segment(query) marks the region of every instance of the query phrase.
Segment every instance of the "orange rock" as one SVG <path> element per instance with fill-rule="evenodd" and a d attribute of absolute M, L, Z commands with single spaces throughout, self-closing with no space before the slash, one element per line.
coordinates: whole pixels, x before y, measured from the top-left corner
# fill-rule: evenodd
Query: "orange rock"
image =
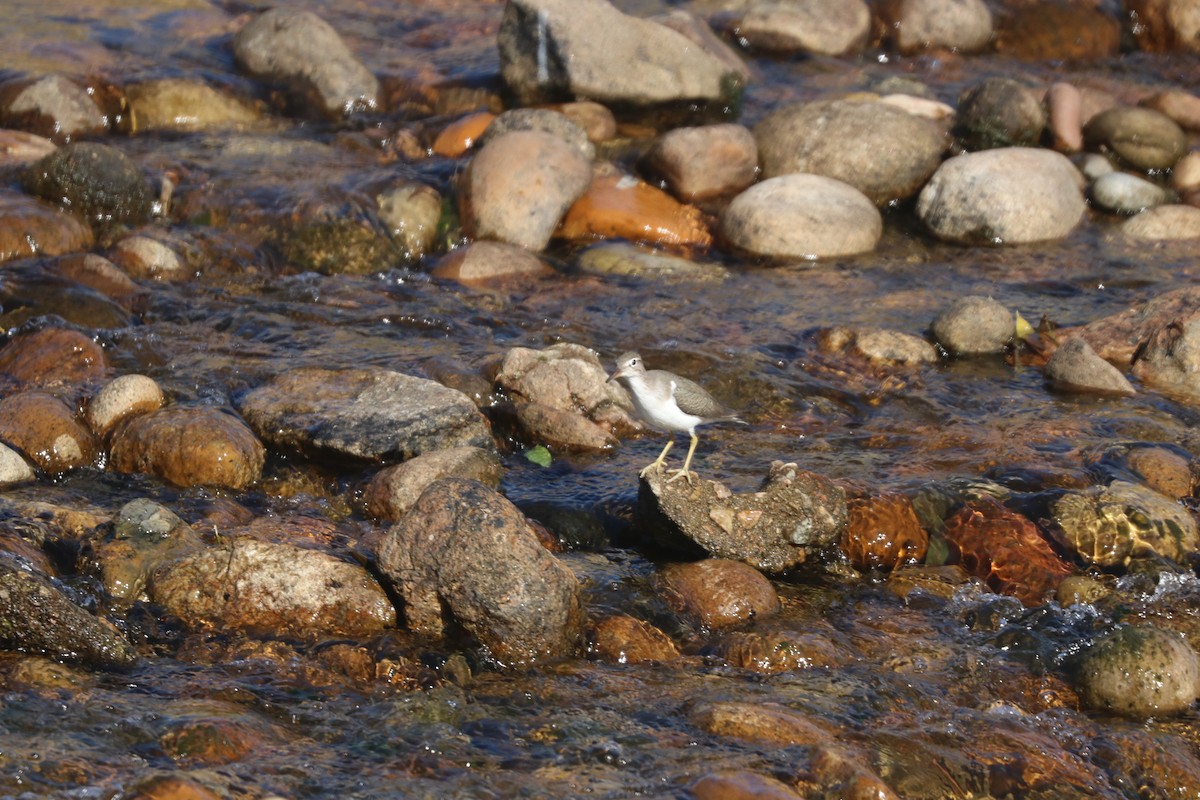
<path fill-rule="evenodd" d="M 600 659 L 611 663 L 630 664 L 671 661 L 679 657 L 679 652 L 673 641 L 663 631 L 644 621 L 622 614 L 616 614 L 603 617 L 595 622 L 589 636 L 589 652 Z"/>
<path fill-rule="evenodd" d="M 0 438 L 18 448 L 41 469 L 54 475 L 90 463 L 95 459 L 97 449 L 95 439 L 89 430 L 78 422 L 72 409 L 59 399 L 44 392 L 30 391 L 8 396 L 0 402 Z"/>
<path fill-rule="evenodd" d="M 905 495 L 887 493 L 869 497 L 849 499 L 847 503 L 848 513 L 848 524 L 842 536 L 840 546 L 856 569 L 864 571 L 874 569 L 890 570 L 909 563 L 923 562 L 928 546 L 928 534 L 921 526 L 911 502 Z"/>
<path fill-rule="evenodd" d="M 46 387 L 58 384 L 77 384 L 100 378 L 108 368 L 103 349 L 90 338 L 75 331 L 59 328 L 45 328 L 13 338 L 0 352 L 0 372 L 9 374 L 20 383 L 30 386 Z"/>
<path fill-rule="evenodd" d="M 57 255 L 85 250 L 93 244 L 95 238 L 90 228 L 73 215 L 61 211 L 26 195 L 6 190 L 0 190 L 0 262 L 37 255 Z"/>
<path fill-rule="evenodd" d="M 265 456 L 264 447 L 240 418 L 211 406 L 171 406 L 136 417 L 116 432 L 111 449 L 111 466 L 115 471 L 125 473 L 146 473 L 155 475 L 177 486 L 219 486 L 239 490 L 260 478 Z"/>
<path fill-rule="evenodd" d="M 660 569 L 659 578 L 668 602 L 677 609 L 708 627 L 715 628 L 736 624 L 755 618 L 763 618 L 777 613 L 781 607 L 779 598 L 771 582 L 756 569 L 740 562 L 717 558 L 710 558 L 698 562 L 669 564 Z"/>
<path fill-rule="evenodd" d="M 556 233 L 558 237 L 573 240 L 604 238 L 622 238 L 635 242 L 665 246 L 686 247 L 691 246 L 708 247 L 713 240 L 701 212 L 697 207 L 680 203 L 665 192 L 631 176 L 615 174 L 596 175 L 589 189 L 569 208 Z"/>
<path fill-rule="evenodd" d="M 1041 605 L 1063 579 L 1074 572 L 1071 566 L 1055 553 L 1033 522 L 992 500 L 979 500 L 967 504 L 946 521 L 944 532 L 945 538 L 959 550 L 963 566 L 973 575 L 982 579 L 995 591 L 1017 597 L 1026 606 Z"/>
<path fill-rule="evenodd" d="M 496 117 L 492 112 L 478 112 L 461 118 L 443 128 L 436 138 L 431 148 L 434 154 L 451 158 L 461 156 L 473 147 L 477 140 Z"/>

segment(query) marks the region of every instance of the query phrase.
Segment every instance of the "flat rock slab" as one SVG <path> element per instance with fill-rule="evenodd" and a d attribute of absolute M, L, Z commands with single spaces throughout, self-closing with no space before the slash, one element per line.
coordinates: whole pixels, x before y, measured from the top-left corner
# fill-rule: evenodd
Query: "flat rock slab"
<path fill-rule="evenodd" d="M 667 473 L 660 470 L 648 472 L 641 482 L 635 523 L 662 545 L 696 552 L 697 548 L 715 557 L 740 561 L 768 573 L 781 573 L 835 547 L 848 520 L 845 491 L 823 476 L 798 469 L 795 464 L 773 463 L 760 491 L 735 495 L 719 482 L 703 480 L 692 485 L 682 480 L 666 483 Z"/>
<path fill-rule="evenodd" d="M 238 409 L 260 437 L 277 447 L 313 454 L 331 454 L 339 457 L 377 461 L 404 459 L 435 450 L 461 446 L 494 448 L 487 421 L 465 394 L 427 379 L 376 368 L 348 369 L 301 368 L 278 375 L 274 380 L 242 397 Z"/>

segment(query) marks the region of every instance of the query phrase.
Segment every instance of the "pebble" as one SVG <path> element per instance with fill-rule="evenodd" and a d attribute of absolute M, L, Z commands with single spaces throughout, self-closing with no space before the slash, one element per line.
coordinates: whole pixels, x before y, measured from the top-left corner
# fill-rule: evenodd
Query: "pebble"
<path fill-rule="evenodd" d="M 53 152 L 57 147 L 50 139 L 21 131 L 0 129 L 0 170 L 27 165 L 40 159 Z"/>
<path fill-rule="evenodd" d="M 0 86 L 0 125 L 17 128 L 51 138 L 60 143 L 65 143 L 82 136 L 97 136 L 108 132 L 108 121 L 105 114 L 88 91 L 66 77 L 58 74 L 50 74 L 32 80 L 22 79 L 7 82 Z"/>
<path fill-rule="evenodd" d="M 717 55 L 678 32 L 655 22 L 624 14 L 605 0 L 514 0 L 506 4 L 497 37 L 502 77 L 521 105 L 585 98 L 605 104 L 644 106 L 691 101 L 719 103 L 731 103 L 746 81 L 741 73 Z M 545 59 L 545 52 L 570 53 L 570 58 Z"/>
<path fill-rule="evenodd" d="M 23 193 L 0 189 L 0 263 L 36 255 L 57 255 L 85 251 L 94 244 L 94 235 L 89 227 L 73 215 L 64 213 Z"/>
<path fill-rule="evenodd" d="M 263 115 L 254 106 L 202 82 L 188 79 L 171 78 L 135 83 L 124 88 L 128 111 L 122 118 L 123 132 L 134 134 L 149 131 L 201 131 L 244 130 L 258 127 Z"/>
<path fill-rule="evenodd" d="M 1170 321 L 1164 326 L 1154 331 L 1142 344 L 1133 368 L 1134 375 L 1144 382 L 1162 390 L 1174 391 L 1195 398 L 1200 397 L 1200 316 L 1194 313 Z"/>
<path fill-rule="evenodd" d="M 854 187 L 834 179 L 814 174 L 790 174 L 766 180 L 737 195 L 721 215 L 719 225 L 721 235 L 729 244 L 747 253 L 773 259 L 806 260 L 854 255 L 874 251 L 882 232 L 882 219 L 878 210 L 869 198 Z"/>
<path fill-rule="evenodd" d="M 1103 210 L 1115 213 L 1132 215 L 1149 208 L 1166 203 L 1170 198 L 1169 192 L 1162 187 L 1141 177 L 1122 172 L 1111 172 L 1097 178 L 1090 187 L 1090 194 L 1093 204 Z"/>
<path fill-rule="evenodd" d="M 138 414 L 155 410 L 163 406 L 164 398 L 161 388 L 151 377 L 138 374 L 126 374 L 113 379 L 91 398 L 87 406 L 86 417 L 88 423 L 97 436 L 104 438 L 122 421 Z"/>
<path fill-rule="evenodd" d="M 1082 176 L 1065 156 L 1049 150 L 1026 148 L 1000 148 L 959 156 L 948 160 L 941 165 L 919 195 L 917 211 L 919 217 L 935 235 L 944 240 L 970 244 L 1014 244 L 1064 238 L 1073 230 L 1083 217 L 1087 207 L 1082 192 Z"/>
<path fill-rule="evenodd" d="M 1085 141 L 1089 147 L 1107 150 L 1135 169 L 1149 171 L 1170 169 L 1188 150 L 1188 138 L 1184 131 L 1170 118 L 1160 112 L 1151 109 L 1120 106 L 1100 112 L 1087 121 L 1084 129 Z"/>
<path fill-rule="evenodd" d="M 375 110 L 379 99 L 379 84 L 374 75 L 360 62 L 333 28 L 315 13 L 277 6 L 253 18 L 234 36 L 232 46 L 234 58 L 241 68 L 255 78 L 287 86 L 294 99 L 323 117 L 339 119 L 356 112 Z"/>
<path fill-rule="evenodd" d="M 645 171 L 663 178 L 672 194 L 685 201 L 694 201 L 742 191 L 754 182 L 758 174 L 758 150 L 753 134 L 744 126 L 730 123 L 710 126 L 676 128 L 659 137 L 642 161 Z"/>
<path fill-rule="evenodd" d="M 1187 131 L 1200 131 L 1200 98 L 1190 92 L 1179 90 L 1167 90 L 1155 94 L 1140 101 L 1139 105 L 1162 113 L 1169 117 Z"/>
<path fill-rule="evenodd" d="M 760 1 L 751 3 L 737 22 L 737 36 L 756 49 L 779 53 L 803 53 L 817 55 L 838 56 L 861 52 L 870 31 L 870 10 L 862 0 L 799 0 L 789 3 L 767 2 Z"/>
<path fill-rule="evenodd" d="M 587 241 L 597 239 L 621 239 L 641 244 L 675 248 L 708 247 L 713 240 L 702 212 L 694 206 L 681 203 L 662 190 L 631 176 L 599 170 L 589 187 L 569 208 L 555 233 L 557 237 L 573 241 Z"/>
<path fill-rule="evenodd" d="M 842 535 L 839 545 L 854 567 L 860 571 L 881 570 L 889 571 L 911 563 L 923 563 L 928 548 L 929 536 L 919 522 L 911 501 L 904 495 L 896 493 L 884 493 L 863 497 L 848 498 L 848 524 Z"/>
<path fill-rule="evenodd" d="M 1174 189 L 1180 192 L 1195 192 L 1200 189 L 1200 151 L 1190 151 L 1179 160 L 1171 171 L 1171 184 Z"/>
<path fill-rule="evenodd" d="M 443 199 L 436 189 L 418 182 L 402 181 L 379 192 L 375 197 L 380 221 L 400 248 L 402 257 L 411 262 L 419 261 L 432 254 L 436 247 L 439 228 L 443 213 Z"/>
<path fill-rule="evenodd" d="M 183 257 L 167 244 L 150 236 L 136 234 L 119 240 L 108 253 L 110 260 L 134 278 L 165 281 L 174 281 L 187 279 L 192 273 Z"/>
<path fill-rule="evenodd" d="M 586 131 L 563 113 L 545 108 L 518 108 L 503 112 L 490 123 L 478 141 L 477 146 L 481 148 L 504 134 L 519 131 L 535 131 L 549 134 L 577 149 L 583 157 L 589 161 L 595 160 L 595 146 L 590 140 Z"/>
<path fill-rule="evenodd" d="M 534 131 L 517 131 L 496 138 L 478 152 L 470 165 L 466 179 L 464 224 L 474 237 L 496 239 L 539 252 L 545 248 L 567 209 L 586 191 L 592 180 L 592 164 L 575 148 L 550 134 Z"/>
<path fill-rule="evenodd" d="M 1147 625 L 1123 625 L 1089 643 L 1073 661 L 1076 684 L 1081 698 L 1088 707 L 1140 719 L 1174 714 L 1187 710 L 1200 695 L 1200 656 L 1179 634 Z"/>
<path fill-rule="evenodd" d="M 582 100 L 573 102 L 563 103 L 553 107 L 559 112 L 585 131 L 589 141 L 593 143 L 601 143 L 611 140 L 617 135 L 618 129 L 617 123 L 612 111 L 602 104 L 590 101 Z"/>
<path fill-rule="evenodd" d="M 1200 51 L 1200 19 L 1191 0 L 1129 0 L 1124 6 L 1129 18 L 1138 20 L 1138 24 L 1133 27 L 1133 34 L 1139 48 L 1151 52 L 1165 52 L 1179 49 L 1194 52 Z"/>
<path fill-rule="evenodd" d="M 502 280 L 525 277 L 543 277 L 555 274 L 554 270 L 536 255 L 521 247 L 500 242 L 480 240 L 453 251 L 442 259 L 430 273 L 436 278 L 456 281 L 465 285 L 480 285 Z"/>
<path fill-rule="evenodd" d="M 1116 480 L 1108 485 L 1066 492 L 1050 504 L 1052 516 L 1061 533 L 1059 544 L 1075 554 L 1084 564 L 1097 566 L 1103 569 L 1127 568 L 1131 561 L 1138 559 L 1167 559 L 1184 565 L 1194 557 L 1200 544 L 1200 528 L 1186 508 L 1150 488 L 1124 480 Z"/>
<path fill-rule="evenodd" d="M 941 359 L 935 347 L 922 338 L 898 331 L 870 328 L 848 328 L 840 326 L 821 331 L 819 337 L 822 348 L 834 351 L 848 351 L 868 359 L 875 364 L 900 365 L 910 365 L 926 363 L 935 363 Z"/>
<path fill-rule="evenodd" d="M 778 800 L 800 800 L 801 795 L 788 785 L 771 776 L 743 770 L 724 770 L 705 774 L 694 780 L 688 787 L 687 796 L 696 800 Z"/>
<path fill-rule="evenodd" d="M 966 53 L 981 51 L 988 46 L 994 32 L 992 14 L 983 0 L 904 0 L 882 8 L 891 12 L 885 20 L 889 25 L 897 47 L 903 53 L 910 54 L 929 49 L 943 49 Z"/>
<path fill-rule="evenodd" d="M 1076 153 L 1083 149 L 1083 141 L 1082 94 L 1072 83 L 1056 82 L 1050 86 L 1046 96 L 1048 122 L 1053 140 L 1053 145 L 1056 150 L 1066 153 Z"/>
<path fill-rule="evenodd" d="M 1200 238 L 1200 208 L 1189 205 L 1160 205 L 1137 214 L 1122 224 L 1121 229 L 1122 234 L 1133 239 L 1155 241 L 1187 240 Z"/>
<path fill-rule="evenodd" d="M 603 242 L 587 249 L 580 254 L 577 263 L 579 270 L 590 274 L 635 277 L 651 280 L 672 279 L 707 281 L 720 281 L 730 276 L 729 270 L 718 264 L 676 256 L 647 247 L 634 245 L 626 242 Z"/>
<path fill-rule="evenodd" d="M 741 562 L 718 558 L 711 558 L 695 562 L 668 564 L 659 571 L 658 578 L 669 603 L 682 613 L 707 628 L 720 628 L 770 616 L 779 612 L 781 608 L 780 600 L 771 582 L 756 569 Z"/>
<path fill-rule="evenodd" d="M 948 352 L 958 356 L 969 355 L 1000 354 L 1015 335 L 1015 319 L 1012 311 L 990 297 L 966 296 L 956 301 L 938 315 L 931 326 L 934 339 Z"/>
<path fill-rule="evenodd" d="M 206 486 L 241 490 L 260 478 L 265 458 L 265 448 L 241 419 L 214 406 L 171 406 L 134 417 L 118 431 L 111 444 L 110 459 L 112 468 L 117 472 L 150 474 L 179 487 Z"/>
<path fill-rule="evenodd" d="M 1008 78 L 990 78 L 964 92 L 959 98 L 957 123 L 954 131 L 968 150 L 979 150 L 1010 147 L 1036 147 L 1040 142 L 1047 120 L 1041 101 L 1032 91 L 1019 82 Z"/>
<path fill-rule="evenodd" d="M 11 339 L 0 351 L 0 371 L 7 374 L 26 387 L 48 387 L 83 384 L 103 377 L 108 365 L 104 350 L 92 339 L 77 331 L 62 328 L 48 327 L 19 334 Z"/>
<path fill-rule="evenodd" d="M 1134 395 L 1136 391 L 1125 376 L 1114 366 L 1100 357 L 1082 337 L 1069 337 L 1055 350 L 1046 364 L 1045 371 L 1047 378 L 1060 388 L 1069 391 L 1095 392 L 1103 394 Z"/>
<path fill-rule="evenodd" d="M 430 148 L 433 154 L 450 158 L 456 158 L 463 155 L 476 146 L 480 138 L 497 116 L 491 112 L 479 111 L 465 116 L 448 124 L 439 132 Z"/>
<path fill-rule="evenodd" d="M 31 481 L 37 477 L 33 467 L 19 452 L 0 442 L 0 485 L 4 486 Z"/>
<path fill-rule="evenodd" d="M 23 184 L 29 192 L 51 203 L 68 209 L 94 224 L 106 225 L 119 223 L 140 224 L 150 218 L 152 194 L 140 168 L 126 155 L 112 146 L 94 142 L 75 142 L 62 147 L 29 167 L 23 174 Z"/>
<path fill-rule="evenodd" d="M 765 178 L 773 178 L 790 173 L 810 173 L 836 179 L 855 187 L 879 206 L 911 196 L 921 189 L 940 164 L 947 142 L 944 131 L 927 119 L 910 114 L 891 104 L 872 99 L 840 99 L 785 106 L 767 115 L 753 129 Z"/>

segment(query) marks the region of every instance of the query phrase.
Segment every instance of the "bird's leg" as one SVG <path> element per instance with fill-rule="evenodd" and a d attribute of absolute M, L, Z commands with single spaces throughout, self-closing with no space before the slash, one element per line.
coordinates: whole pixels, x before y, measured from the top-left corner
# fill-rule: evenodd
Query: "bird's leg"
<path fill-rule="evenodd" d="M 690 463 L 698 443 L 698 436 L 693 432 L 691 438 L 689 449 L 682 469 L 675 471 L 675 475 L 667 480 L 668 484 L 681 477 L 685 477 L 690 485 L 692 482 L 692 475 L 689 471 Z"/>
<path fill-rule="evenodd" d="M 673 436 L 668 441 L 666 445 L 656 460 L 645 468 L 639 473 L 639 477 L 645 477 L 646 474 L 655 469 L 662 469 L 664 464 L 664 460 L 668 452 L 673 446 L 674 441 Z"/>

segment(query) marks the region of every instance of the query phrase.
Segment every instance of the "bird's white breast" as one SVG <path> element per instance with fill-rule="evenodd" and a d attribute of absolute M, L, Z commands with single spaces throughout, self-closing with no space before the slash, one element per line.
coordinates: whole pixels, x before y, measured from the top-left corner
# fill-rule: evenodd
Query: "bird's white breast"
<path fill-rule="evenodd" d="M 702 421 L 701 417 L 685 413 L 679 409 L 674 400 L 675 381 L 671 381 L 656 391 L 650 387 L 641 375 L 628 377 L 631 390 L 630 395 L 639 416 L 650 425 L 661 430 L 693 432 L 695 427 Z"/>

